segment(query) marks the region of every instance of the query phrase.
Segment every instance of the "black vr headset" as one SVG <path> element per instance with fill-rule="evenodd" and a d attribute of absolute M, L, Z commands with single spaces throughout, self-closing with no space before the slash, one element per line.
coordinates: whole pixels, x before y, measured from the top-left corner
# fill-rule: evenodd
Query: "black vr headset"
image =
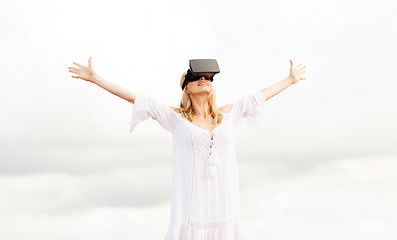
<path fill-rule="evenodd" d="M 191 82 L 199 80 L 203 76 L 208 80 L 212 82 L 213 80 L 214 75 L 220 72 L 219 67 L 219 66 L 216 59 L 193 59 L 189 60 L 189 68 L 186 75 L 182 86 L 182 91 L 188 83 L 189 82 Z M 215 73 L 210 77 L 208 79 L 208 77 L 200 73 Z"/>

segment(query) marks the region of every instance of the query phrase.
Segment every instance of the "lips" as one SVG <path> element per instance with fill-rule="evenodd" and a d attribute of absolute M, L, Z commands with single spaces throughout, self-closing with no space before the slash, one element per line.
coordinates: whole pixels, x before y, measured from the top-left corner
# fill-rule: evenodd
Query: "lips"
<path fill-rule="evenodd" d="M 203 82 L 202 82 L 197 85 L 200 86 L 203 84 L 209 86 L 207 83 Z"/>

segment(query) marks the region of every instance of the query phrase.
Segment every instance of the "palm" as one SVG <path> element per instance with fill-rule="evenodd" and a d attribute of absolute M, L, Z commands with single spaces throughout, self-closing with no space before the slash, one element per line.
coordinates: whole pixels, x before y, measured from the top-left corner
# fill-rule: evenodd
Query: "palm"
<path fill-rule="evenodd" d="M 92 79 L 92 77 L 95 73 L 93 66 L 91 62 L 92 57 L 90 57 L 88 63 L 89 61 L 89 65 L 87 66 L 82 65 L 76 62 L 72 62 L 76 65 L 81 68 L 71 67 L 69 67 L 70 70 L 68 71 L 77 74 L 77 76 L 71 76 L 75 78 L 80 78 L 87 81 L 91 81 Z"/>
<path fill-rule="evenodd" d="M 299 68 L 302 64 L 298 64 L 296 67 L 290 59 L 291 66 L 290 67 L 290 73 L 289 77 L 292 79 L 292 83 L 295 83 L 299 81 L 300 80 L 304 80 L 307 78 L 302 78 L 303 73 L 305 73 L 304 68 L 305 70 L 306 66 Z"/>

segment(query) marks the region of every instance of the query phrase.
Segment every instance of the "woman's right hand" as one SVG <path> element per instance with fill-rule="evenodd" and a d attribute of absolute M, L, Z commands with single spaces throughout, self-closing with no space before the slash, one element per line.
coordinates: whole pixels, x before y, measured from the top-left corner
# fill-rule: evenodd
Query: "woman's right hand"
<path fill-rule="evenodd" d="M 88 67 L 80 64 L 76 62 L 72 62 L 76 65 L 81 68 L 73 67 L 69 67 L 70 70 L 68 71 L 77 74 L 77 76 L 72 76 L 70 77 L 76 78 L 80 78 L 84 80 L 92 82 L 94 74 L 96 74 L 93 68 L 92 61 L 91 63 L 92 56 L 91 56 L 88 61 Z"/>

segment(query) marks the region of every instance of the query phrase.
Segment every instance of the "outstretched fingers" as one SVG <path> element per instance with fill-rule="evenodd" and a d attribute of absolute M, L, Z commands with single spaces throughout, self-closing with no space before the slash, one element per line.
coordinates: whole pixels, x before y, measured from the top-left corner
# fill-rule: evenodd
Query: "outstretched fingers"
<path fill-rule="evenodd" d="M 73 62 L 74 64 L 80 67 L 82 67 L 84 66 L 76 62 Z"/>

